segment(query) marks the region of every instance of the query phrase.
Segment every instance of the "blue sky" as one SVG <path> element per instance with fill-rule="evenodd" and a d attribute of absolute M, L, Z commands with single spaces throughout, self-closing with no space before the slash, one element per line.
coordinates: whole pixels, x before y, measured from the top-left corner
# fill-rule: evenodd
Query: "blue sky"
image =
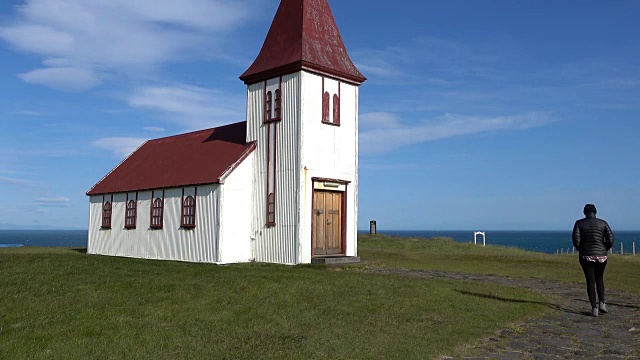
<path fill-rule="evenodd" d="M 503 1 L 329 0 L 352 61 L 368 79 L 360 89 L 360 229 L 367 229 L 369 220 L 377 219 L 379 229 L 569 230 L 587 202 L 593 202 L 615 230 L 638 230 L 640 226 L 640 160 L 640 41 L 640 1 Z M 36 225 L 87 228 L 88 200 L 84 193 L 144 140 L 245 120 L 246 86 L 237 78 L 257 56 L 279 2 L 275 0 L 20 0 L 4 0 L 0 4 L 0 223 L 29 227 Z"/>

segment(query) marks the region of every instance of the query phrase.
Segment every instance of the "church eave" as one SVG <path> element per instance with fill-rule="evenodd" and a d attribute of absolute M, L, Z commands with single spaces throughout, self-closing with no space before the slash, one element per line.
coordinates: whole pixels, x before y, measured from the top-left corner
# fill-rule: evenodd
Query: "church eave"
<path fill-rule="evenodd" d="M 320 75 L 334 78 L 358 86 L 367 80 L 366 77 L 349 74 L 306 61 L 301 60 L 295 62 L 270 69 L 253 74 L 240 76 L 240 79 L 247 85 L 253 84 L 303 70 Z"/>

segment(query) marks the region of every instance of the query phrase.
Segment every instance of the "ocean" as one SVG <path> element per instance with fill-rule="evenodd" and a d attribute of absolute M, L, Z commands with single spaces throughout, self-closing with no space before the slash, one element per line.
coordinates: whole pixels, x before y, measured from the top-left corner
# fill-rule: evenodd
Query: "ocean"
<path fill-rule="evenodd" d="M 553 254 L 561 249 L 565 252 L 572 247 L 570 231 L 485 231 L 486 245 L 497 245 L 515 247 L 531 251 Z M 15 246 L 69 247 L 87 247 L 88 230 L 0 230 L 0 247 Z M 458 242 L 473 242 L 473 231 L 404 231 L 382 230 L 377 233 L 394 236 L 426 238 L 439 237 L 448 237 Z M 640 231 L 615 231 L 616 243 L 614 247 L 614 252 L 619 254 L 621 242 L 623 244 L 625 253 L 631 253 L 632 242 L 636 242 L 636 253 L 640 253 Z M 482 237 L 478 236 L 478 243 L 482 244 Z M 362 234 L 369 231 L 358 231 Z"/>
<path fill-rule="evenodd" d="M 492 231 L 488 230 L 484 231 L 487 245 L 496 245 L 521 248 L 525 250 L 553 254 L 561 250 L 565 252 L 569 249 L 573 248 L 571 237 L 571 231 Z M 406 231 L 378 230 L 379 234 L 403 237 L 432 238 L 435 237 L 448 237 L 458 242 L 468 243 L 474 241 L 474 231 L 438 231 L 434 230 L 426 231 Z M 614 253 L 620 253 L 620 243 L 623 244 L 624 253 L 630 253 L 632 248 L 632 242 L 636 242 L 636 253 L 640 253 L 640 231 L 614 231 L 615 240 Z M 477 235 L 477 243 L 482 245 L 482 236 Z M 359 233 L 368 233 L 368 231 L 359 231 Z"/>

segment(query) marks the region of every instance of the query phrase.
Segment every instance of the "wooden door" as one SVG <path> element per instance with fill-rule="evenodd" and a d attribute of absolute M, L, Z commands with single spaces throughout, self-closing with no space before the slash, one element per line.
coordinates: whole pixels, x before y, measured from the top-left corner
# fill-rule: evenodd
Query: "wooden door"
<path fill-rule="evenodd" d="M 312 247 L 314 256 L 332 255 L 343 254 L 342 245 L 342 222 L 343 192 L 321 191 L 316 190 L 314 193 L 313 225 Z"/>

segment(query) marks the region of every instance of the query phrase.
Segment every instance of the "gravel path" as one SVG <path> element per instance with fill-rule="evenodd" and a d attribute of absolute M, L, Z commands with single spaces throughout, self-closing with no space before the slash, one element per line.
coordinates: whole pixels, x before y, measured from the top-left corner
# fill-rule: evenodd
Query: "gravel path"
<path fill-rule="evenodd" d="M 548 280 L 514 278 L 490 275 L 478 275 L 426 270 L 392 269 L 369 269 L 370 272 L 434 278 L 483 282 L 523 288 L 549 296 L 550 302 L 544 304 L 553 309 L 549 314 L 531 321 L 524 325 L 522 331 L 503 330 L 488 339 L 484 339 L 474 346 L 478 354 L 464 359 L 507 359 L 512 360 L 529 359 L 640 359 L 640 297 L 613 290 L 607 289 L 607 302 L 609 313 L 601 315 L 597 318 L 590 316 L 590 309 L 584 285 L 562 283 Z M 449 356 L 444 359 L 455 359 Z"/>

